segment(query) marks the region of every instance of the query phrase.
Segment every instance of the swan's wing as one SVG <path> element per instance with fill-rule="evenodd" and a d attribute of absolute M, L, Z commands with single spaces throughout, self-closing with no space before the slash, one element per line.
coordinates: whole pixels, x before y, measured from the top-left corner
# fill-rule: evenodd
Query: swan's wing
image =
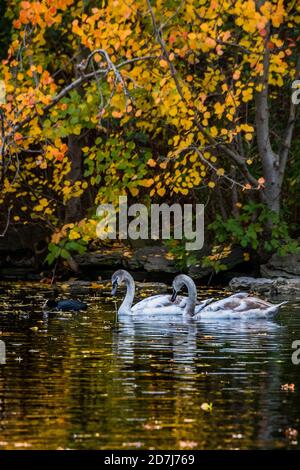
<path fill-rule="evenodd" d="M 248 297 L 241 299 L 233 309 L 235 311 L 248 313 L 250 311 L 266 311 L 273 307 L 274 305 L 268 302 L 263 300 L 256 297 Z"/>
<path fill-rule="evenodd" d="M 250 294 L 247 292 L 239 292 L 234 294 L 233 294 L 228 298 L 242 298 L 249 297 Z"/>
<path fill-rule="evenodd" d="M 202 313 L 216 312 L 225 310 L 228 311 L 232 311 L 239 307 L 243 301 L 245 300 L 240 298 L 235 294 L 233 295 L 228 297 L 214 302 L 209 299 L 208 298 L 209 304 L 209 306 L 207 301 L 205 305 L 199 310 L 195 309 L 195 311 L 196 315 L 199 311 Z"/>
<path fill-rule="evenodd" d="M 171 301 L 171 295 L 154 295 L 142 300 L 133 306 L 131 310 L 135 314 L 139 311 L 147 309 L 160 309 L 158 308 L 165 309 L 166 314 L 170 313 L 174 314 L 175 313 L 182 314 L 186 305 L 187 301 L 187 297 L 183 296 L 178 296 L 174 302 Z M 199 304 L 198 300 L 196 304 Z"/>
<path fill-rule="evenodd" d="M 185 307 L 187 298 L 186 297 L 178 296 L 175 301 L 176 302 L 171 302 L 171 296 L 169 295 L 155 295 L 144 299 L 139 302 L 132 307 L 132 312 L 137 312 L 135 311 L 140 310 L 148 308 L 152 309 L 157 308 L 163 308 L 173 306 L 175 306 L 182 309 Z"/>
<path fill-rule="evenodd" d="M 131 310 L 134 311 L 139 310 L 145 308 L 159 306 L 163 306 L 169 303 L 170 301 L 170 296 L 166 295 L 154 295 L 140 301 L 133 306 Z"/>
<path fill-rule="evenodd" d="M 251 296 L 247 298 L 246 301 L 250 306 L 255 305 L 253 306 L 257 306 L 257 308 L 268 308 L 275 304 L 273 304 L 262 299 L 252 296 Z"/>
<path fill-rule="evenodd" d="M 256 297 L 252 297 L 244 296 L 240 298 L 235 295 L 229 297 L 212 303 L 198 312 L 195 309 L 195 319 L 211 318 L 220 317 L 240 318 L 263 317 L 267 317 L 277 313 L 284 302 L 280 304 L 272 304 Z"/>
<path fill-rule="evenodd" d="M 239 299 L 235 298 L 235 296 L 230 296 L 230 297 L 216 301 L 211 303 L 206 307 L 203 309 L 206 311 L 213 311 L 213 312 L 224 309 L 225 310 L 231 310 L 237 307 L 240 303 Z"/>
<path fill-rule="evenodd" d="M 178 316 L 178 315 L 182 316 L 183 310 L 182 308 L 174 303 L 170 303 L 172 304 L 161 307 L 146 307 L 141 309 L 137 309 L 133 312 L 136 319 L 137 318 L 143 318 L 147 317 L 148 319 L 160 317 L 162 318 L 165 317 L 170 318 L 170 315 L 174 316 Z"/>
<path fill-rule="evenodd" d="M 175 302 L 171 302 L 171 295 L 154 295 L 149 297 L 142 300 L 133 306 L 131 310 L 136 313 L 137 310 L 148 309 L 172 307 L 176 306 L 176 310 L 179 313 L 183 313 L 183 311 L 186 306 L 188 298 L 185 296 L 177 296 Z M 198 301 L 197 299 L 195 310 L 196 313 L 200 312 L 203 308 L 214 300 L 212 297 L 203 301 Z"/>
<path fill-rule="evenodd" d="M 214 300 L 214 298 L 210 298 L 202 301 L 197 301 L 195 308 L 195 314 L 197 314 L 203 310 L 207 305 L 212 303 Z"/>

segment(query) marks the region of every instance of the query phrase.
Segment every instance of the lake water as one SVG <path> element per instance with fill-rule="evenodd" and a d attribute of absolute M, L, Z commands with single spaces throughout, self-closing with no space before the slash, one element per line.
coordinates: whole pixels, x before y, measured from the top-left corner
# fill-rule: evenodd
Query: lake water
<path fill-rule="evenodd" d="M 226 320 L 186 324 L 182 322 L 129 322 L 117 324 L 115 320 L 115 304 L 108 293 L 109 289 L 86 289 L 87 295 L 77 296 L 90 304 L 87 312 L 72 314 L 52 314 L 47 317 L 43 316 L 41 308 L 51 288 L 38 284 L 5 283 L 0 298 L 0 338 L 6 345 L 6 364 L 0 365 L 0 449 L 245 449 L 300 448 L 300 392 L 300 366 L 292 365 L 292 341 L 300 339 L 300 298 L 283 307 L 276 321 L 250 321 Z M 294 390 L 282 390 L 283 384 L 294 384 Z M 204 290 L 199 290 L 200 297 L 208 296 Z M 71 297 L 67 290 L 62 296 Z"/>

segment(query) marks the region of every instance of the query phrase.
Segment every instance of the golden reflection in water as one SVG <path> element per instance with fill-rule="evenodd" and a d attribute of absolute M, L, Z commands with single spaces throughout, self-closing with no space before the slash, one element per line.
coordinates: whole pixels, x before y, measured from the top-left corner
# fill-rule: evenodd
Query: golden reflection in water
<path fill-rule="evenodd" d="M 299 303 L 283 308 L 279 319 L 273 322 L 261 321 L 243 322 L 227 320 L 193 324 L 182 321 L 127 321 L 115 324 L 114 304 L 105 290 L 90 289 L 82 296 L 89 305 L 89 311 L 72 315 L 64 314 L 43 315 L 40 308 L 50 287 L 37 284 L 6 284 L 0 300 L 1 315 L 0 339 L 5 341 L 7 352 L 6 365 L 0 365 L 0 422 L 1 428 L 0 449 L 134 449 L 138 448 L 167 449 L 300 448 L 298 443 L 293 442 L 284 434 L 287 428 L 299 429 L 300 393 L 299 367 L 293 366 L 290 359 L 292 340 L 300 338 Z M 282 391 L 281 384 L 295 383 L 295 392 Z M 70 295 L 67 290 L 63 295 Z"/>

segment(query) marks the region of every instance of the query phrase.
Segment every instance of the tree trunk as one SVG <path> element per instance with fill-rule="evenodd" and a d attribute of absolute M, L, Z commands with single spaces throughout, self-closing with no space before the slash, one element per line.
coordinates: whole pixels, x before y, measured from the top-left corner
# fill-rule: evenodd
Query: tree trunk
<path fill-rule="evenodd" d="M 69 158 L 71 162 L 71 170 L 67 176 L 71 184 L 83 178 L 82 165 L 83 156 L 82 151 L 82 137 L 72 134 L 68 136 L 68 148 Z M 83 209 L 82 204 L 81 197 L 76 197 L 69 200 L 66 206 L 65 219 L 65 223 L 70 223 L 75 222 L 79 220 L 83 217 Z M 83 50 L 79 44 L 78 49 L 78 53 L 76 59 L 76 63 L 74 67 L 74 73 L 76 78 L 78 78 L 79 74 L 77 65 L 85 58 L 86 54 Z M 81 86 L 77 91 L 82 96 L 84 96 L 84 92 Z"/>
<path fill-rule="evenodd" d="M 265 180 L 263 191 L 261 193 L 261 198 L 268 208 L 277 214 L 280 214 L 281 196 L 281 192 L 287 160 L 291 144 L 296 118 L 296 106 L 291 100 L 288 120 L 283 141 L 282 147 L 278 154 L 274 152 L 270 140 L 270 113 L 268 105 L 270 52 L 269 46 L 270 32 L 270 22 L 266 27 L 267 32 L 264 45 L 263 66 L 263 73 L 259 83 L 261 86 L 261 90 L 256 92 L 255 96 L 256 110 L 256 128 L 258 148 L 262 164 L 263 172 L 263 176 Z M 298 78 L 300 71 L 300 56 L 298 56 L 296 63 L 296 71 L 295 78 Z M 256 4 L 259 9 L 264 4 L 266 0 L 256 0 Z"/>
<path fill-rule="evenodd" d="M 258 149 L 262 163 L 263 175 L 265 181 L 263 190 L 261 193 L 261 198 L 268 208 L 278 214 L 280 211 L 280 198 L 281 188 L 279 166 L 279 155 L 274 152 L 270 140 L 270 126 L 269 128 L 270 114 L 268 105 L 269 79 L 270 51 L 268 45 L 270 30 L 270 25 L 268 25 L 267 30 L 268 32 L 265 41 L 265 48 L 263 58 L 263 74 L 259 82 L 261 86 L 261 90 L 256 92 L 255 96 L 256 112 L 256 128 Z"/>

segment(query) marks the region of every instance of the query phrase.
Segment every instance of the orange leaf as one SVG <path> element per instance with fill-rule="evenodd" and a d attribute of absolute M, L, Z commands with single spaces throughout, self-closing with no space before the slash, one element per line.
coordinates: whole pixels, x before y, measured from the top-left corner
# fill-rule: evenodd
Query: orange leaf
<path fill-rule="evenodd" d="M 151 167 L 155 167 L 156 165 L 156 164 L 155 160 L 151 159 L 150 158 L 147 162 L 147 164 Z"/>

